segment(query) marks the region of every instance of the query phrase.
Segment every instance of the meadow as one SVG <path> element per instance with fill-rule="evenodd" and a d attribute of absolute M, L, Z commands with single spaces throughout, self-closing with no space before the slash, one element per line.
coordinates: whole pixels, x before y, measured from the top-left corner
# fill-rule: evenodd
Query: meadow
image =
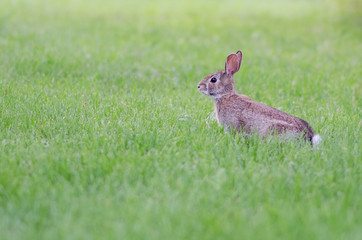
<path fill-rule="evenodd" d="M 361 14 L 358 1 L 147 1 L 17 0 L 0 2 L 0 239 L 270 239 L 360 239 L 362 235 L 361 114 L 361 59 L 362 51 Z M 255 138 L 247 139 L 226 133 L 217 123 L 213 115 L 213 100 L 199 93 L 196 85 L 205 76 L 224 67 L 226 56 L 240 49 L 244 52 L 240 72 L 235 75 L 237 91 L 259 101 L 306 120 L 323 139 L 319 149 L 311 151 L 310 145 L 293 141 L 281 144 L 277 141 L 263 142 Z"/>

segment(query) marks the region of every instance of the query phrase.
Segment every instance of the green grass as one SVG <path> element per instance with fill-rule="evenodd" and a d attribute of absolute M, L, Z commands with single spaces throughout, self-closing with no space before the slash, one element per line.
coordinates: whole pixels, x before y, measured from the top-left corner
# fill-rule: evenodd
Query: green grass
<path fill-rule="evenodd" d="M 309 239 L 360 239 L 362 234 L 361 123 L 361 14 L 349 14 L 344 2 L 302 1 L 245 2 L 235 1 L 72 1 L 5 1 L 0 3 L 0 239 Z M 225 133 L 212 118 L 213 101 L 197 91 L 197 83 L 206 75 L 223 68 L 226 55 L 239 49 L 244 53 L 241 70 L 235 77 L 238 92 L 304 119 L 324 138 L 319 150 L 311 151 L 308 145 L 291 142 L 280 145 L 275 141 L 268 143 L 253 139 L 247 140 Z"/>

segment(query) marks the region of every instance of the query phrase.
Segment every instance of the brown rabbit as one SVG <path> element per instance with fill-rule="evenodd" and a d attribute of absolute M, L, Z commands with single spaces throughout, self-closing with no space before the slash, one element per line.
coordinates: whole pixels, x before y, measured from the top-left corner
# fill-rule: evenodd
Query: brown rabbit
<path fill-rule="evenodd" d="M 240 95 L 236 93 L 233 76 L 240 68 L 243 53 L 239 50 L 236 54 L 230 54 L 227 58 L 225 66 L 225 70 L 221 70 L 207 76 L 198 84 L 199 91 L 204 94 L 214 98 L 215 110 L 218 123 L 227 128 L 232 128 L 247 134 L 257 133 L 263 138 L 270 134 L 278 134 L 283 137 L 301 137 L 316 145 L 321 141 L 320 135 L 315 135 L 310 125 L 305 121 L 276 109 L 255 101 L 244 95 Z"/>

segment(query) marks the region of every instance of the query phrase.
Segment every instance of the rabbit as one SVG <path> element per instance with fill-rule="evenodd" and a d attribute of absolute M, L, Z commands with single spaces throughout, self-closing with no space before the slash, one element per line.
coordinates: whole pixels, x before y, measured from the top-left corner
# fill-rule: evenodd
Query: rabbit
<path fill-rule="evenodd" d="M 217 121 L 220 126 L 224 126 L 227 129 L 232 128 L 247 135 L 255 133 L 259 134 L 263 138 L 269 135 L 277 134 L 284 138 L 294 137 L 303 139 L 310 142 L 314 146 L 318 145 L 321 141 L 320 135 L 314 133 L 312 127 L 305 121 L 274 108 L 252 100 L 248 96 L 237 94 L 235 87 L 233 76 L 239 71 L 242 59 L 242 53 L 239 49 L 235 54 L 231 54 L 226 58 L 225 70 L 221 70 L 207 76 L 197 85 L 200 92 L 214 99 L 214 103 Z"/>

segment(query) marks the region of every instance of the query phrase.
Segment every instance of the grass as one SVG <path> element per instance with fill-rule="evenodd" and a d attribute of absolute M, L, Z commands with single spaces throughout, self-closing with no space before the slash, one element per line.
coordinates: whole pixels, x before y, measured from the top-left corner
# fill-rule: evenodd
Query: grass
<path fill-rule="evenodd" d="M 269 2 L 235 1 L 79 1 L 5 1 L 0 8 L 0 239 L 349 239 L 358 239 L 362 236 L 361 127 L 361 47 L 360 14 L 349 14 L 333 2 L 315 1 L 277 1 Z M 206 75 L 223 68 L 226 55 L 239 49 L 244 53 L 241 71 L 235 76 L 238 92 L 307 120 L 325 141 L 317 151 L 311 151 L 309 146 L 292 142 L 280 146 L 277 142 L 264 143 L 254 139 L 247 140 L 225 133 L 212 118 L 213 101 L 197 91 L 197 83 Z"/>

